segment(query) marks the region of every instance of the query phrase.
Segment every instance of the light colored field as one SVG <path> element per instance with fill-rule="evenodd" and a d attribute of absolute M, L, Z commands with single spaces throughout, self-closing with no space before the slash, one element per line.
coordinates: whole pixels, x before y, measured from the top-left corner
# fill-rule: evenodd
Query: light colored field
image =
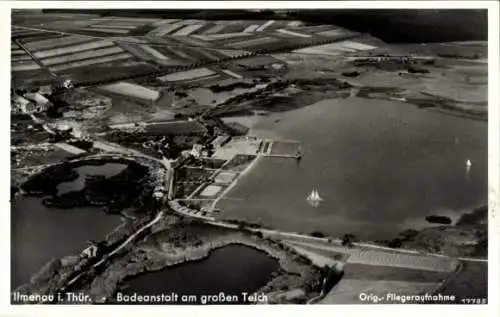
<path fill-rule="evenodd" d="M 276 40 L 275 38 L 267 37 L 260 37 L 262 38 L 253 39 L 245 41 L 232 43 L 228 45 L 228 46 L 236 48 L 244 48 L 250 46 L 262 44 L 266 43 L 275 42 Z"/>
<path fill-rule="evenodd" d="M 285 29 L 278 29 L 277 32 L 285 34 L 292 35 L 298 37 L 307 38 L 311 37 L 311 35 L 302 33 L 295 32 Z"/>
<path fill-rule="evenodd" d="M 168 60 L 169 58 L 161 53 L 155 49 L 147 45 L 139 45 L 142 49 L 153 56 L 154 58 L 162 60 Z"/>
<path fill-rule="evenodd" d="M 32 42 L 24 44 L 25 47 L 32 50 L 38 50 L 57 47 L 58 46 L 64 46 L 81 43 L 85 42 L 89 42 L 91 40 L 89 37 L 81 36 L 65 36 L 67 37 L 62 37 L 54 39 L 55 38 Z"/>
<path fill-rule="evenodd" d="M 223 33 L 219 34 L 201 35 L 193 35 L 193 37 L 206 41 L 214 41 L 223 39 L 227 39 L 239 37 L 250 36 L 254 34 L 250 33 L 247 33 L 241 32 L 239 33 Z"/>
<path fill-rule="evenodd" d="M 184 20 L 184 23 L 187 25 L 199 24 L 203 22 L 202 20 L 190 19 L 188 20 Z"/>
<path fill-rule="evenodd" d="M 152 23 L 152 25 L 157 26 L 159 26 L 172 23 L 179 21 L 179 19 L 165 19 L 163 20 L 159 20 Z"/>
<path fill-rule="evenodd" d="M 171 35 L 176 36 L 187 36 L 192 33 L 201 28 L 205 25 L 203 24 L 192 24 L 194 25 L 189 25 L 184 27 L 173 34 Z"/>
<path fill-rule="evenodd" d="M 338 29 L 333 29 L 335 30 L 329 30 L 316 33 L 317 34 L 323 36 L 329 37 L 333 37 L 338 36 L 344 34 L 344 32 Z"/>
<path fill-rule="evenodd" d="M 349 41 L 344 41 L 340 44 L 344 47 L 362 51 L 363 50 L 371 50 L 377 48 L 374 46 L 357 42 Z"/>
<path fill-rule="evenodd" d="M 248 33 L 246 32 L 251 32 L 249 33 L 253 32 L 261 26 L 259 25 L 252 25 L 248 26 L 247 28 L 245 28 L 243 32 Z"/>
<path fill-rule="evenodd" d="M 308 47 L 301 49 L 293 51 L 295 53 L 309 54 L 328 55 L 335 56 L 348 52 L 353 52 L 356 50 L 355 49 L 344 46 L 343 43 L 339 42 L 340 43 L 334 43 L 316 46 L 310 47 Z"/>
<path fill-rule="evenodd" d="M 114 20 L 110 21 L 101 21 L 96 24 L 92 24 L 94 25 L 98 25 L 115 26 L 134 26 L 136 27 L 144 25 L 149 23 L 142 21 L 127 21 L 117 20 Z"/>
<path fill-rule="evenodd" d="M 220 53 L 229 57 L 231 57 L 243 55 L 248 53 L 248 51 L 242 50 L 230 50 L 218 49 L 217 51 Z"/>
<path fill-rule="evenodd" d="M 11 54 L 14 55 L 22 55 L 27 53 L 23 50 L 21 49 L 17 49 L 15 50 L 11 50 Z"/>
<path fill-rule="evenodd" d="M 178 23 L 163 25 L 155 29 L 148 33 L 148 35 L 161 36 L 168 34 L 173 31 L 183 26 L 184 25 L 182 22 L 178 22 Z"/>
<path fill-rule="evenodd" d="M 377 280 L 345 279 L 342 279 L 327 295 L 327 296 L 319 302 L 323 304 L 370 304 L 373 302 L 364 302 L 360 301 L 359 296 L 361 293 L 378 295 L 378 297 L 382 297 L 385 299 L 386 294 L 391 293 L 395 293 L 399 295 L 415 295 L 433 291 L 440 285 L 436 283 L 408 282 L 402 281 Z M 382 301 L 381 304 L 397 303 L 399 302 Z"/>
<path fill-rule="evenodd" d="M 118 21 L 123 22 L 127 21 L 135 23 L 145 23 L 158 21 L 158 19 L 152 18 L 148 18 L 122 17 L 106 17 L 102 18 L 95 18 L 91 20 L 96 21 Z"/>
<path fill-rule="evenodd" d="M 184 59 L 191 60 L 193 60 L 194 59 L 190 56 L 186 54 L 181 50 L 177 49 L 172 48 L 174 47 L 169 47 L 168 50 L 174 54 Z"/>
<path fill-rule="evenodd" d="M 11 62 L 22 61 L 26 60 L 30 60 L 33 59 L 29 55 L 25 54 L 26 55 L 20 55 L 12 56 L 11 58 Z"/>
<path fill-rule="evenodd" d="M 37 64 L 33 62 L 33 63 L 21 65 L 11 66 L 11 71 L 20 71 L 35 70 L 40 68 L 41 67 Z"/>
<path fill-rule="evenodd" d="M 378 265 L 396 267 L 400 267 L 423 270 L 439 272 L 450 272 L 454 270 L 457 263 L 453 261 L 435 257 L 431 257 L 398 253 L 391 253 L 368 250 L 351 254 L 348 260 L 348 263 L 355 263 L 371 265 Z"/>
<path fill-rule="evenodd" d="M 215 72 L 207 68 L 198 68 L 196 69 L 170 74 L 160 77 L 156 78 L 162 81 L 175 81 L 188 80 L 202 77 L 206 77 L 215 74 Z"/>
<path fill-rule="evenodd" d="M 59 65 L 53 66 L 50 67 L 51 70 L 56 71 L 64 70 L 74 68 L 91 65 L 115 61 L 127 59 L 133 57 L 131 54 L 127 53 L 123 53 L 121 54 L 115 55 L 98 58 L 90 60 L 79 61 L 66 64 Z"/>
<path fill-rule="evenodd" d="M 106 48 L 96 50 L 86 51 L 76 54 L 66 55 L 59 57 L 50 58 L 42 60 L 42 63 L 46 65 L 50 65 L 69 62 L 90 58 L 100 57 L 104 56 L 118 53 L 123 52 L 123 49 L 117 46 L 114 47 Z"/>
<path fill-rule="evenodd" d="M 220 172 L 215 178 L 215 182 L 217 183 L 224 184 L 228 184 L 232 182 L 237 175 L 237 174 L 233 172 L 223 171 L 225 172 Z"/>
<path fill-rule="evenodd" d="M 243 76 L 236 73 L 232 71 L 227 69 L 224 69 L 221 71 L 232 77 L 239 79 L 243 78 Z"/>
<path fill-rule="evenodd" d="M 223 30 L 223 29 L 227 26 L 222 24 L 218 24 L 209 29 L 205 32 L 203 33 L 206 34 L 212 34 L 217 33 Z"/>
<path fill-rule="evenodd" d="M 99 87 L 99 89 L 106 91 L 126 96 L 128 96 L 151 101 L 158 99 L 160 93 L 142 86 L 130 83 L 124 82 L 120 82 L 118 83 L 112 84 Z"/>
<path fill-rule="evenodd" d="M 97 28 L 87 27 L 89 28 L 85 28 L 85 30 L 95 31 L 107 33 L 120 34 L 126 34 L 130 32 L 130 30 L 118 29 L 113 29 Z"/>
<path fill-rule="evenodd" d="M 214 55 L 207 51 L 203 49 L 199 49 L 198 52 L 200 54 L 211 60 L 215 60 L 214 61 L 219 59 L 219 57 Z"/>
<path fill-rule="evenodd" d="M 129 44 L 125 43 L 121 42 L 123 43 L 118 43 L 118 45 L 128 52 L 135 56 L 141 60 L 151 60 L 153 59 L 151 55 L 149 54 L 148 54 L 138 47 L 138 45 L 133 44 Z"/>
<path fill-rule="evenodd" d="M 288 23 L 287 26 L 288 27 L 298 27 L 302 25 L 303 23 L 300 21 L 292 21 Z"/>
<path fill-rule="evenodd" d="M 260 32 L 264 31 L 264 30 L 275 22 L 274 20 L 269 20 L 269 21 L 265 23 L 258 28 L 257 27 L 256 32 Z"/>
<path fill-rule="evenodd" d="M 99 40 L 97 41 L 83 44 L 72 46 L 47 50 L 35 52 L 33 55 L 38 58 L 45 58 L 60 55 L 81 52 L 79 51 L 96 49 L 106 47 L 112 46 L 116 45 L 111 41 L 107 41 L 105 40 L 103 41 Z"/>
<path fill-rule="evenodd" d="M 95 24 L 90 26 L 91 28 L 95 28 L 112 29 L 121 29 L 130 30 L 135 29 L 139 26 L 135 25 L 119 25 L 111 24 L 107 25 L 101 24 Z"/>
<path fill-rule="evenodd" d="M 208 185 L 200 194 L 200 196 L 205 197 L 212 197 L 219 193 L 222 188 L 220 186 L 214 185 Z"/>

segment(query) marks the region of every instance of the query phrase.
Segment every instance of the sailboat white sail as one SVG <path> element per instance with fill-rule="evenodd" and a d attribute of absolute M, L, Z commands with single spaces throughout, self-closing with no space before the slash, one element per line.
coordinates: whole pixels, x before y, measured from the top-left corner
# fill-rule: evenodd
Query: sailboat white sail
<path fill-rule="evenodd" d="M 466 163 L 466 165 L 469 169 L 471 166 L 472 165 L 470 160 L 468 159 Z"/>
<path fill-rule="evenodd" d="M 313 189 L 311 193 L 307 196 L 306 200 L 315 202 L 324 200 L 319 196 L 318 190 Z"/>

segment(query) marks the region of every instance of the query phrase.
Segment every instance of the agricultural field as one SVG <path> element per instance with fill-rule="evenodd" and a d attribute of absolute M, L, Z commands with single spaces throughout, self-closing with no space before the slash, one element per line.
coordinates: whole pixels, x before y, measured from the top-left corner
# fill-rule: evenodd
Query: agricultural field
<path fill-rule="evenodd" d="M 209 77 L 213 78 L 216 73 L 210 69 L 208 68 L 198 68 L 200 69 L 196 69 L 169 74 L 161 77 L 158 77 L 159 80 L 166 82 L 189 81 L 195 80 L 198 79 L 205 79 Z"/>
<path fill-rule="evenodd" d="M 142 101 L 149 102 L 155 102 L 160 96 L 160 92 L 152 90 L 142 86 L 130 83 L 124 82 L 117 82 L 119 83 L 108 84 L 110 85 L 101 86 L 97 89 L 104 91 L 105 93 L 109 93 L 129 98 L 138 99 Z"/>
<path fill-rule="evenodd" d="M 348 40 L 344 41 L 322 45 L 309 47 L 297 50 L 294 52 L 305 54 L 310 54 L 331 55 L 335 56 L 340 55 L 344 55 L 347 53 L 355 53 L 373 50 L 377 47 L 370 45 Z"/>
<path fill-rule="evenodd" d="M 135 73 L 135 66 L 145 67 L 141 73 L 155 72 L 151 66 L 173 68 L 206 63 L 216 63 L 226 59 L 237 58 L 256 51 L 274 49 L 284 46 L 301 46 L 331 39 L 331 32 L 345 36 L 348 32 L 334 26 L 307 26 L 304 22 L 271 20 L 255 21 L 215 21 L 145 18 L 111 17 L 98 17 L 90 15 L 76 15 L 73 23 L 69 15 L 61 15 L 58 22 L 58 15 L 54 15 L 55 20 L 47 24 L 45 17 L 41 20 L 46 31 L 23 28 L 37 26 L 36 14 L 32 14 L 29 23 L 18 18 L 18 25 L 13 26 L 13 32 L 21 42 L 42 64 L 57 74 L 69 75 L 71 79 L 85 81 L 90 75 L 87 68 L 101 67 L 99 73 L 106 72 L 107 77 L 126 77 Z M 158 76 L 159 81 L 167 82 L 188 81 L 203 78 L 214 79 L 212 71 L 202 68 Z M 19 56 L 15 59 L 16 54 L 21 54 L 16 47 L 12 49 L 13 71 L 19 72 L 38 70 L 40 66 L 29 60 L 27 55 Z M 224 72 L 231 77 L 240 78 L 250 74 L 240 74 L 229 66 Z M 69 33 L 65 34 L 55 33 L 51 30 L 58 30 Z M 104 80 L 105 76 L 98 75 L 98 80 Z M 116 69 L 102 69 L 107 67 Z"/>

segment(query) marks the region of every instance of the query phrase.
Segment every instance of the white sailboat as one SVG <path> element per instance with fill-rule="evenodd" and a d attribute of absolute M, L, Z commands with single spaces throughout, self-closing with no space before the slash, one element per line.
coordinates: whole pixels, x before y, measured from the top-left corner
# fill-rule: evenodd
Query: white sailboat
<path fill-rule="evenodd" d="M 307 196 L 306 200 L 312 202 L 318 202 L 323 200 L 319 195 L 318 191 L 314 189 L 313 189 L 311 193 Z"/>
<path fill-rule="evenodd" d="M 470 168 L 472 164 L 470 163 L 472 162 L 468 159 L 466 163 L 466 167 L 469 168 Z"/>

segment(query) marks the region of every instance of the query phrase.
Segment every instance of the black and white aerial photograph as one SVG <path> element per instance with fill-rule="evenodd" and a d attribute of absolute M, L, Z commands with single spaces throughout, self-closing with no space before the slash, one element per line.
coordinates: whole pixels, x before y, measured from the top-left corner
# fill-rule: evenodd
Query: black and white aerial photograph
<path fill-rule="evenodd" d="M 290 304 L 325 305 L 360 304 L 488 304 L 488 9 L 292 9 L 285 9 L 141 9 L 84 8 L 10 9 L 10 53 L 10 273 L 10 305 L 52 304 L 149 305 L 257 305 Z"/>

